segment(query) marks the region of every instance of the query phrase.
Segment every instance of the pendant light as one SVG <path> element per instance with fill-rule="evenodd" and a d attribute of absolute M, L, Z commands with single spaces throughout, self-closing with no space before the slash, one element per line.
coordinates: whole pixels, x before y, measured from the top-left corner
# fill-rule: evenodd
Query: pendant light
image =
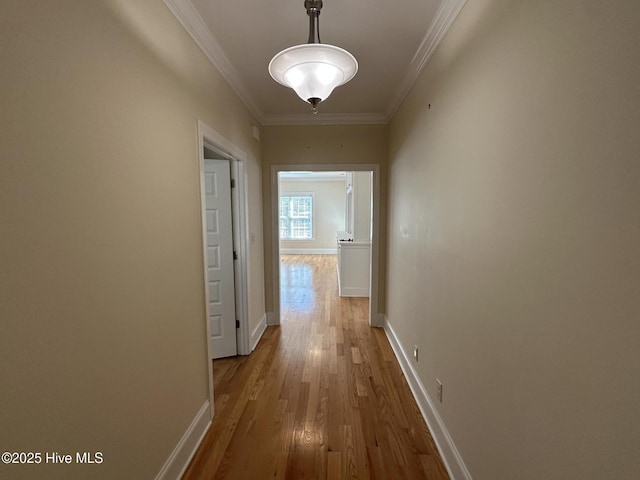
<path fill-rule="evenodd" d="M 292 88 L 302 100 L 311 104 L 313 114 L 317 113 L 318 104 L 326 99 L 331 94 L 335 87 L 345 84 L 354 77 L 358 69 L 358 64 L 354 56 L 344 49 L 331 45 L 321 43 L 319 32 L 319 16 L 323 4 L 322 0 L 305 0 L 304 4 L 309 18 L 309 36 L 308 43 L 292 46 L 280 52 L 274 56 L 269 65 L 268 70 L 273 79 L 282 85 Z"/>

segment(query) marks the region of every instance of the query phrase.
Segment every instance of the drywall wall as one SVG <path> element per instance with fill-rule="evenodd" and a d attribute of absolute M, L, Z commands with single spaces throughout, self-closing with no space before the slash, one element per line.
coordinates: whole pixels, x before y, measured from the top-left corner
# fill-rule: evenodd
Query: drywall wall
<path fill-rule="evenodd" d="M 314 238 L 310 240 L 280 241 L 281 250 L 295 250 L 302 254 L 306 250 L 332 250 L 335 254 L 336 246 L 336 232 L 344 230 L 345 218 L 345 200 L 346 196 L 344 179 L 340 180 L 325 180 L 319 181 L 297 180 L 280 180 L 280 194 L 302 192 L 313 193 L 313 218 Z"/>
<path fill-rule="evenodd" d="M 271 166 L 276 165 L 331 165 L 376 164 L 380 165 L 380 242 L 379 265 L 380 270 L 379 297 L 379 313 L 384 312 L 384 293 L 386 237 L 384 230 L 386 224 L 388 136 L 388 125 L 301 125 L 299 126 L 263 126 L 262 131 L 262 157 L 263 173 L 262 182 L 264 230 L 265 274 L 265 303 L 267 312 L 273 312 L 272 258 L 273 236 L 271 221 L 272 217 L 271 204 Z"/>
<path fill-rule="evenodd" d="M 372 176 L 371 172 L 353 172 L 353 229 L 352 227 L 353 240 L 357 242 L 370 242 L 372 237 Z"/>
<path fill-rule="evenodd" d="M 390 125 L 390 187 L 387 316 L 408 354 L 417 343 L 421 359 L 414 365 L 432 400 L 436 399 L 436 376 L 444 383 L 444 400 L 435 405 L 474 480 L 568 480 L 635 479 L 640 471 L 640 416 L 639 367 L 640 309 L 640 109 L 640 2 L 628 0 L 609 3 L 592 0 L 518 2 L 498 0 L 477 0 L 466 5 Z"/>
<path fill-rule="evenodd" d="M 251 320 L 255 326 L 264 313 L 262 279 L 260 146 L 251 135 L 252 116 L 161 1 L 86 1 L 29 2 L 8 0 L 0 5 L 0 108 L 2 119 L 0 134 L 0 326 L 0 376 L 1 380 L 0 439 L 1 451 L 50 452 L 103 452 L 101 465 L 0 465 L 0 477 L 16 479 L 123 478 L 154 479 L 209 395 L 205 330 L 202 244 L 196 131 L 199 118 L 248 154 L 249 228 L 255 239 L 251 244 L 249 299 Z"/>

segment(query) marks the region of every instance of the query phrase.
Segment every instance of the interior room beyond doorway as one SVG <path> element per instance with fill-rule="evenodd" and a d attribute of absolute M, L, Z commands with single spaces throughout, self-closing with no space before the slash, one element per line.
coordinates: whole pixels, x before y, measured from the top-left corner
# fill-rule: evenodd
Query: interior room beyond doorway
<path fill-rule="evenodd" d="M 373 227 L 373 173 L 369 171 L 288 171 L 278 173 L 278 236 L 280 256 L 280 298 L 282 310 L 291 307 L 284 302 L 290 295 L 290 290 L 298 284 L 303 285 L 314 272 L 306 261 L 285 261 L 286 257 L 293 256 L 299 259 L 306 255 L 328 255 L 337 269 L 337 294 L 342 297 L 370 297 L 371 247 Z M 303 305 L 305 296 L 302 289 L 297 296 L 298 305 Z"/>

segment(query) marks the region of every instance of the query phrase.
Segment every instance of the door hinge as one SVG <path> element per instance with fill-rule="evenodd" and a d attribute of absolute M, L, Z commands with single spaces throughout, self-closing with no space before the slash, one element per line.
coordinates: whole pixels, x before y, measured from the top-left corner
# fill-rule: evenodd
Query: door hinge
<path fill-rule="evenodd" d="M 236 251 L 233 251 L 233 259 L 236 260 L 238 259 L 238 255 Z"/>
<path fill-rule="evenodd" d="M 240 328 L 240 321 L 238 320 L 236 320 L 236 327 L 237 329 Z"/>
<path fill-rule="evenodd" d="M 231 179 L 231 188 L 235 188 L 235 179 Z"/>

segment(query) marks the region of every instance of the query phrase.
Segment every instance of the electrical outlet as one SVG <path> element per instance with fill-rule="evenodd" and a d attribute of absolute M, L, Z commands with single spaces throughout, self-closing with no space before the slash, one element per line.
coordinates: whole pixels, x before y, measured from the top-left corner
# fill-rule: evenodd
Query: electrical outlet
<path fill-rule="evenodd" d="M 413 355 L 416 362 L 418 361 L 418 346 L 414 344 Z"/>
<path fill-rule="evenodd" d="M 437 397 L 440 403 L 442 403 L 443 399 L 443 386 L 441 382 L 437 377 L 436 380 L 436 384 Z"/>

